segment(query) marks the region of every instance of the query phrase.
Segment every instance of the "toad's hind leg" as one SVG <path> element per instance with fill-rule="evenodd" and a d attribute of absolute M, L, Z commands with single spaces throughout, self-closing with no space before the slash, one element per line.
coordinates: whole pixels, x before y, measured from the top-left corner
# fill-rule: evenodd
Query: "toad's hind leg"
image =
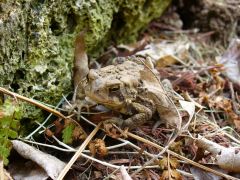
<path fill-rule="evenodd" d="M 150 108 L 138 103 L 133 103 L 131 104 L 135 111 L 136 109 L 137 113 L 131 117 L 127 119 L 122 122 L 122 127 L 126 127 L 131 128 L 129 129 L 135 128 L 143 124 L 148 121 L 148 120 L 152 118 L 153 112 L 154 111 L 150 109 Z"/>

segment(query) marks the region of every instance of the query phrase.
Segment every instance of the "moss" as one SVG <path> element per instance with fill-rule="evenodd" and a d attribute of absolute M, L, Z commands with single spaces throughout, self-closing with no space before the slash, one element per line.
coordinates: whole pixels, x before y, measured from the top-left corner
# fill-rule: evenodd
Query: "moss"
<path fill-rule="evenodd" d="M 113 34 L 118 35 L 117 41 L 123 43 L 135 41 L 140 30 L 144 29 L 144 28 L 149 22 L 155 18 L 159 17 L 170 3 L 172 1 L 168 0 L 131 0 L 133 1 L 124 0 L 119 11 L 115 16 L 116 19 L 117 20 L 113 21 Z M 117 32 L 115 31 L 118 30 Z"/>
<path fill-rule="evenodd" d="M 121 0 L 117 1 L 113 0 L 71 0 L 67 1 L 63 0 L 10 0 L 6 1 L 2 1 L 0 5 L 0 76 L 1 74 L 0 82 L 1 86 L 6 86 L 17 92 L 26 96 L 32 98 L 51 104 L 55 104 L 62 98 L 62 94 L 72 91 L 71 82 L 71 73 L 73 57 L 74 39 L 81 30 L 86 30 L 85 38 L 90 56 L 97 56 L 97 54 L 112 42 L 127 42 L 135 40 L 139 31 L 152 19 L 159 16 L 170 2 L 170 0 L 131 0 L 133 1 Z M 42 115 L 38 113 L 32 107 L 27 109 L 27 113 L 25 115 L 34 119 L 43 119 Z"/>
<path fill-rule="evenodd" d="M 14 79 L 16 71 L 22 67 L 25 56 L 26 45 L 25 22 L 26 16 L 26 12 L 21 9 L 25 6 L 21 3 L 17 4 L 12 0 L 0 3 L 0 65 L 0 85 L 6 85 L 13 84 Z"/>

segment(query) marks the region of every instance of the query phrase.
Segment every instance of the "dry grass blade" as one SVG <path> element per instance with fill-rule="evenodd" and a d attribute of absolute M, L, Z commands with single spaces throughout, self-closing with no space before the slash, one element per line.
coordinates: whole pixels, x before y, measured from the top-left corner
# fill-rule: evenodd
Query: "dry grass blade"
<path fill-rule="evenodd" d="M 58 180 L 62 180 L 71 167 L 77 159 L 81 154 L 90 141 L 94 136 L 100 128 L 100 127 L 102 123 L 99 123 L 95 128 L 89 135 L 86 139 L 81 145 L 78 150 L 71 159 L 60 174 L 58 178 L 56 179 Z"/>

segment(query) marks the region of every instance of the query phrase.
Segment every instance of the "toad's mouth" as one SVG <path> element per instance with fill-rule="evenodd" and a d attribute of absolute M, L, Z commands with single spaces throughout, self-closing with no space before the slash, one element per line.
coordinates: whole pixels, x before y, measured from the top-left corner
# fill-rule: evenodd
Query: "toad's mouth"
<path fill-rule="evenodd" d="M 116 98 L 117 99 L 109 99 L 105 97 L 104 99 L 103 97 L 90 94 L 87 94 L 88 97 L 92 100 L 99 104 L 105 105 L 107 107 L 114 108 L 114 109 L 122 107 L 124 102 L 120 101 Z"/>

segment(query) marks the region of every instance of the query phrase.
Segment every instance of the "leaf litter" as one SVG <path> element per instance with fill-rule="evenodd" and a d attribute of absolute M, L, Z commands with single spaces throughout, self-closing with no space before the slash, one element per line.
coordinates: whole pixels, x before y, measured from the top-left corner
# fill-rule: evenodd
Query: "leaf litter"
<path fill-rule="evenodd" d="M 67 164 L 62 172 L 53 175 L 47 174 L 54 179 L 73 177 L 80 179 L 178 179 L 197 179 L 196 174 L 200 177 L 210 176 L 215 178 L 238 179 L 240 171 L 239 167 L 240 161 L 239 151 L 240 139 L 240 90 L 239 85 L 240 73 L 239 39 L 234 39 L 229 43 L 229 47 L 225 47 L 217 42 L 208 42 L 212 33 L 208 32 L 204 34 L 193 31 L 165 31 L 153 35 L 154 38 L 144 38 L 137 43 L 130 45 L 121 45 L 114 50 L 115 54 L 127 56 L 134 53 L 141 56 L 152 58 L 155 68 L 159 71 L 161 80 L 166 92 L 171 95 L 173 102 L 180 105 L 176 106 L 182 121 L 177 132 L 161 123 L 153 131 L 154 119 L 130 132 L 126 129 L 122 130 L 113 125 L 109 125 L 105 129 L 94 128 L 99 122 L 112 117 L 121 116 L 121 114 L 101 108 L 100 112 L 88 111 L 76 116 L 78 112 L 74 111 L 69 115 L 64 115 L 56 112 L 49 107 L 44 108 L 36 103 L 27 101 L 52 113 L 60 119 L 41 124 L 38 129 L 22 140 L 35 146 L 42 147 L 46 153 L 54 151 L 59 159 Z M 32 139 L 38 132 L 45 140 L 37 142 Z M 43 162 L 47 158 L 41 157 L 36 161 Z M 28 158 L 33 155 L 27 154 L 23 157 Z M 157 22 L 153 25 L 157 27 Z"/>

